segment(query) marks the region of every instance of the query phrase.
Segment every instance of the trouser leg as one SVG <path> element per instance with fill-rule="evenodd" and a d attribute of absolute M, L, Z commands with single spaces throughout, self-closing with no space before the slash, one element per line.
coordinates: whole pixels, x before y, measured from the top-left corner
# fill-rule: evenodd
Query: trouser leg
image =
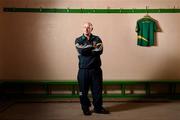
<path fill-rule="evenodd" d="M 99 69 L 93 69 L 95 70 L 91 71 L 92 79 L 92 83 L 91 87 L 93 99 L 94 110 L 95 109 L 97 110 L 102 108 L 102 78 L 103 80 L 102 76 L 102 72 L 101 68 L 97 68 Z"/>
<path fill-rule="evenodd" d="M 90 104 L 91 106 L 90 101 L 88 97 L 89 83 L 90 85 L 89 80 L 88 76 L 89 77 L 88 69 L 79 69 L 78 74 L 78 78 L 79 88 L 80 94 L 79 92 L 80 101 L 82 109 L 83 110 L 87 110 L 88 108 L 89 110 Z"/>

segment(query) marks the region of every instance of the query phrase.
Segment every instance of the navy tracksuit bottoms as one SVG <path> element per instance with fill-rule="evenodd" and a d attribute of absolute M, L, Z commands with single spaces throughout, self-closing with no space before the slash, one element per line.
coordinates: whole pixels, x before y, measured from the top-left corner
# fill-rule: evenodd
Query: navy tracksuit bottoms
<path fill-rule="evenodd" d="M 79 92 L 80 97 L 80 101 L 82 109 L 85 110 L 89 109 L 89 108 L 91 105 L 90 101 L 88 97 L 88 92 L 90 87 L 91 91 L 93 100 L 93 105 L 95 110 L 101 109 L 102 105 L 102 72 L 101 68 L 85 69 L 80 68 L 78 72 L 78 78 L 79 88 L 80 94 Z"/>

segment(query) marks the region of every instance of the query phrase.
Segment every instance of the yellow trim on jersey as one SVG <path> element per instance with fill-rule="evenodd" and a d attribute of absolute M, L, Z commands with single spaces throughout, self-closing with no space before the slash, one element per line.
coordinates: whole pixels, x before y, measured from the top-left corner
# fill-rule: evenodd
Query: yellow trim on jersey
<path fill-rule="evenodd" d="M 149 41 L 145 38 L 139 35 L 138 38 L 139 39 L 141 39 L 147 42 Z"/>

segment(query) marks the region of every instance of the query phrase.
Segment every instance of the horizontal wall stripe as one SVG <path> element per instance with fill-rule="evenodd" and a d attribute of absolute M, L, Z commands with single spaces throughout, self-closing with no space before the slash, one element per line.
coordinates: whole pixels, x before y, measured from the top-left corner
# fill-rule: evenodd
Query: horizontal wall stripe
<path fill-rule="evenodd" d="M 3 8 L 3 11 L 6 12 L 24 12 L 41 13 L 126 13 L 124 14 L 129 13 L 180 13 L 180 9 L 172 8 L 174 9 L 166 9 L 162 8 L 158 9 L 120 9 L 122 8 L 118 9 L 70 9 L 66 8 L 68 9 L 58 8 Z"/>

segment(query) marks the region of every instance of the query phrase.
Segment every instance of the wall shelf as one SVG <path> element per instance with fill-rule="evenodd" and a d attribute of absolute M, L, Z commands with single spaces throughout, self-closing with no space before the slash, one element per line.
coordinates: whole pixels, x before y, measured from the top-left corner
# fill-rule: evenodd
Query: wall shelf
<path fill-rule="evenodd" d="M 98 14 L 107 13 L 107 14 L 114 13 L 121 13 L 125 14 L 130 13 L 180 13 L 180 9 L 173 8 L 167 9 L 163 8 L 157 9 L 134 9 L 136 8 L 128 9 L 120 9 L 122 8 L 116 9 L 109 9 L 111 8 L 105 9 L 83 9 L 85 8 L 77 9 L 72 9 L 66 8 L 68 9 L 58 8 L 12 8 L 14 7 L 10 8 L 7 7 L 3 8 L 3 12 L 23 12 L 40 13 L 100 13 Z"/>

